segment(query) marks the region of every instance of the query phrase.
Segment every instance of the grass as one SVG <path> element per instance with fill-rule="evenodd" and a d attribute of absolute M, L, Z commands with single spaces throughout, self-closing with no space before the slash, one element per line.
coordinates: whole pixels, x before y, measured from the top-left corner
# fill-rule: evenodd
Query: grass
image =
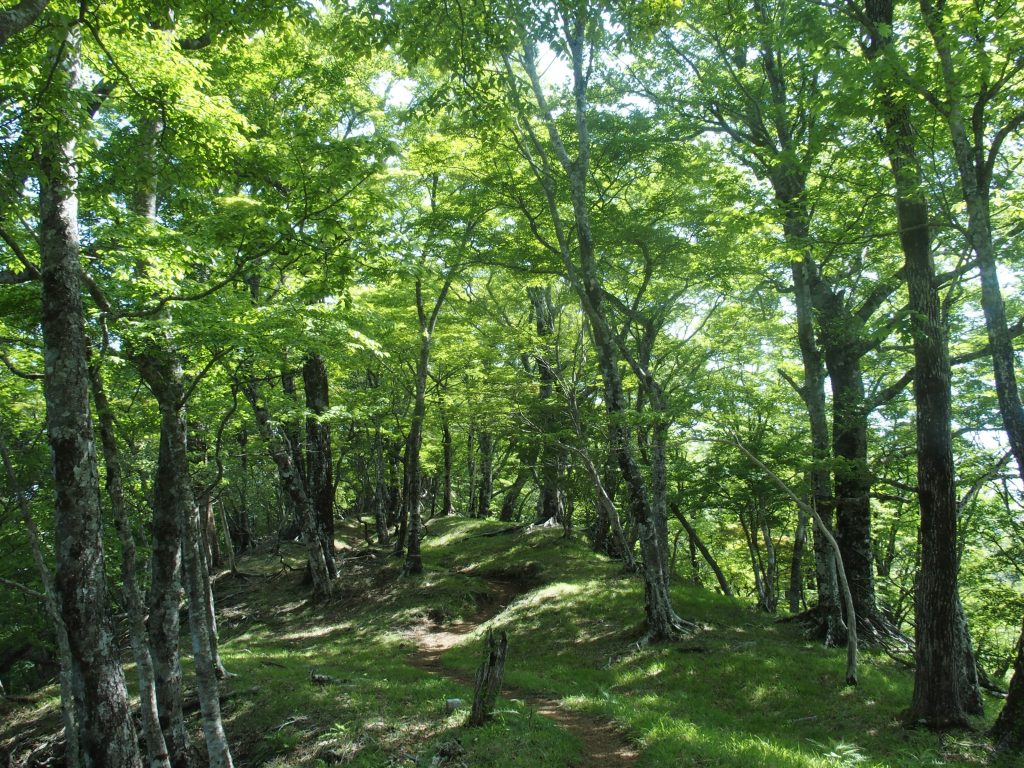
<path fill-rule="evenodd" d="M 223 659 L 236 677 L 226 682 L 225 722 L 238 766 L 350 766 L 459 765 L 498 768 L 580 765 L 580 742 L 518 700 L 500 700 L 497 718 L 483 729 L 464 729 L 465 711 L 446 712 L 445 698 L 471 699 L 470 687 L 412 666 L 408 629 L 422 621 L 452 621 L 475 616 L 489 591 L 488 578 L 519 579 L 528 591 L 441 659 L 451 669 L 471 674 L 479 662 L 482 635 L 488 625 L 509 631 L 508 684 L 516 689 L 553 696 L 569 707 L 615 720 L 638 746 L 640 767 L 828 768 L 832 766 L 1011 766 L 993 761 L 980 732 L 941 736 L 899 726 L 898 714 L 910 701 L 912 675 L 886 659 L 864 654 L 857 688 L 843 686 L 844 652 L 805 641 L 796 625 L 780 624 L 734 600 L 682 585 L 673 589 L 677 611 L 705 626 L 701 632 L 678 643 L 635 648 L 643 617 L 641 584 L 577 542 L 563 540 L 558 529 L 493 536 L 473 536 L 499 527 L 497 523 L 454 518 L 431 521 L 423 548 L 426 573 L 416 577 L 402 576 L 396 558 L 346 567 L 341 594 L 328 605 L 310 605 L 299 572 L 281 572 L 277 558 L 248 558 L 240 563 L 249 580 L 222 576 L 218 584 Z M 0 743 L 47 709 L 41 706 L 0 729 Z M 321 687 L 309 681 L 313 669 L 338 681 Z M 994 718 L 1000 703 L 988 701 L 989 719 Z"/>

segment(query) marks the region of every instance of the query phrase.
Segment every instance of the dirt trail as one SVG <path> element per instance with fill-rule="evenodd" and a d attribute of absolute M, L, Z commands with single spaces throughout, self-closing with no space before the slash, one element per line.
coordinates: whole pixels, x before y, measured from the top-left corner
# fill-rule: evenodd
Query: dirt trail
<path fill-rule="evenodd" d="M 507 698 L 519 699 L 576 736 L 582 744 L 582 753 L 578 767 L 583 768 L 624 768 L 634 765 L 639 753 L 628 743 L 625 734 L 611 720 L 566 709 L 557 699 L 503 685 L 501 694 Z M 457 680 L 472 687 L 476 683 L 472 673 L 447 668 L 441 664 L 440 657 L 481 624 L 500 613 L 518 596 L 532 588 L 525 583 L 492 579 L 488 581 L 491 589 L 489 599 L 481 612 L 471 620 L 443 625 L 426 624 L 416 627 L 410 635 L 418 647 L 411 657 L 411 664 L 432 673 Z"/>

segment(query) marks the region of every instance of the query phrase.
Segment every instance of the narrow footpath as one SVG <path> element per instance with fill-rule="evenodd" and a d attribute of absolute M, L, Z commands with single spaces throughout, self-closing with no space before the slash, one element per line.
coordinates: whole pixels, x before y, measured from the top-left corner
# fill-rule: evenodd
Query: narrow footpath
<path fill-rule="evenodd" d="M 638 754 L 627 739 L 626 734 L 609 719 L 574 711 L 563 706 L 558 699 L 503 685 L 501 695 L 507 698 L 520 700 L 577 737 L 582 747 L 580 762 L 571 768 L 624 768 L 635 765 Z M 471 620 L 440 625 L 432 623 L 417 626 L 410 635 L 417 649 L 410 658 L 414 666 L 436 675 L 456 680 L 471 687 L 475 684 L 473 673 L 448 668 L 442 665 L 440 658 L 442 654 L 462 641 L 467 634 L 506 609 L 516 597 L 531 589 L 520 581 L 488 580 L 491 591 L 489 599 L 480 613 Z"/>

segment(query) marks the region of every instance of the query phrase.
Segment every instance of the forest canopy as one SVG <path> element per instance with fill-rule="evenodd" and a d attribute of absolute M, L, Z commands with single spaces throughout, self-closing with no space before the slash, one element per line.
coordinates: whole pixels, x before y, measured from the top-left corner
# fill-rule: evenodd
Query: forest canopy
<path fill-rule="evenodd" d="M 509 532 L 554 527 L 632 574 L 635 648 L 699 639 L 707 619 L 675 589 L 688 582 L 798 624 L 816 644 L 847 649 L 842 681 L 856 686 L 864 665 L 889 654 L 913 670 L 913 690 L 900 721 L 938 731 L 986 728 L 997 752 L 1024 751 L 1024 414 L 1020 394 L 1023 250 L 1024 3 L 1014 0 L 696 0 L 689 2 L 414 0 L 157 2 L 5 0 L 0 16 L 0 442 L 5 475 L 0 522 L 0 697 L 59 679 L 68 766 L 188 765 L 190 737 L 181 700 L 193 673 L 208 764 L 232 766 L 231 730 L 223 725 L 215 581 L 240 558 L 300 541 L 307 596 L 317 605 L 341 601 L 357 558 L 374 551 L 402 565 L 394 578 L 406 589 L 445 566 L 421 547 L 430 521 L 451 516 L 497 519 Z M 182 676 L 181 632 L 186 629 L 194 662 Z"/>

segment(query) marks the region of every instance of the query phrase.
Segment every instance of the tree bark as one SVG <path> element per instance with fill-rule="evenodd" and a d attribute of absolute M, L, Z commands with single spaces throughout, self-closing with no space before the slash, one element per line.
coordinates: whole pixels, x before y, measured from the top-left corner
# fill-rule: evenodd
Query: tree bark
<path fill-rule="evenodd" d="M 110 622 L 103 559 L 102 524 L 93 428 L 89 408 L 89 387 L 84 309 L 81 301 L 75 128 L 78 116 L 69 108 L 41 138 L 39 157 L 39 220 L 47 435 L 51 451 L 55 497 L 54 515 L 56 560 L 55 587 L 74 662 L 72 674 L 78 719 L 80 756 L 83 766 L 137 766 L 141 764 L 125 685 Z M 54 77 L 70 100 L 81 86 L 79 26 L 68 23 L 64 37 L 54 48 Z"/>
<path fill-rule="evenodd" d="M 47 6 L 49 0 L 22 0 L 13 7 L 0 13 L 0 49 L 13 37 L 25 29 L 33 23 Z"/>

